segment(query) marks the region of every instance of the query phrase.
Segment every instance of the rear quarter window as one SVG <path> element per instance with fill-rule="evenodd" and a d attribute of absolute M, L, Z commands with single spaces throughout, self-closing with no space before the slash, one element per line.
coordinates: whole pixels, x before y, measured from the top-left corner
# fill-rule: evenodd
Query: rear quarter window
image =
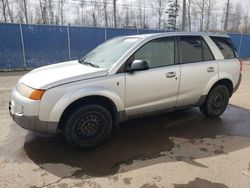
<path fill-rule="evenodd" d="M 223 55 L 225 59 L 229 59 L 236 58 L 236 53 L 232 42 L 230 38 L 222 37 L 210 37 L 214 42 L 217 46 Z"/>

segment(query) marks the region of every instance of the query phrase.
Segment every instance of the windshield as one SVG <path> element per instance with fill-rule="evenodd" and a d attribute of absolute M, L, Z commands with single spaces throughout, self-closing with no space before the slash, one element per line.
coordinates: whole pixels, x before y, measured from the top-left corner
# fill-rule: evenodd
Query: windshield
<path fill-rule="evenodd" d="M 133 45 L 139 41 L 139 38 L 133 37 L 119 37 L 112 39 L 100 45 L 89 53 L 82 59 L 79 61 L 80 63 L 100 68 L 98 67 L 107 69 L 111 68 L 111 66 L 121 58 L 124 53 L 128 51 Z"/>

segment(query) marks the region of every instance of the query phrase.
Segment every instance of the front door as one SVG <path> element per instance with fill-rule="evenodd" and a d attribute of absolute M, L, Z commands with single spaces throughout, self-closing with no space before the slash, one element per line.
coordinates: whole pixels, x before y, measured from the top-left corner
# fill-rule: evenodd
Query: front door
<path fill-rule="evenodd" d="M 180 78 L 180 65 L 175 64 L 175 37 L 165 37 L 163 38 L 155 39 L 147 43 L 136 52 L 130 60 L 144 60 L 148 62 L 149 66 L 148 70 L 134 72 L 132 73 L 126 72 L 126 114 L 127 116 L 145 113 L 174 107 L 176 105 L 177 99 L 178 90 Z"/>

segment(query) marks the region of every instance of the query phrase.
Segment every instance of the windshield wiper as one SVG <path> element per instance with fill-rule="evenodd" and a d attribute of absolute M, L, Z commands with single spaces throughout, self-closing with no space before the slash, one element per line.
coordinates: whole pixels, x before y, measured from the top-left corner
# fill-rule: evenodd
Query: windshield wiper
<path fill-rule="evenodd" d="M 99 68 L 99 66 L 95 64 L 88 62 L 84 61 L 81 59 L 82 60 L 78 60 L 78 62 L 83 64 L 91 66 L 97 68 Z"/>

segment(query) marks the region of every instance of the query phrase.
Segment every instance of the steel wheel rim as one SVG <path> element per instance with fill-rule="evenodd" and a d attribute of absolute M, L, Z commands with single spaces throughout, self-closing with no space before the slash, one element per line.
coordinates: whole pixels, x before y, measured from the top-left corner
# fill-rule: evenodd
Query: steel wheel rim
<path fill-rule="evenodd" d="M 81 117 L 79 119 L 76 124 L 76 136 L 83 142 L 90 142 L 95 140 L 102 135 L 102 134 L 104 130 L 104 125 L 105 119 L 102 114 L 93 112 L 84 115 Z"/>
<path fill-rule="evenodd" d="M 224 93 L 222 92 L 218 92 L 216 93 L 215 93 L 211 99 L 211 107 L 212 111 L 216 113 L 217 114 L 221 113 L 221 112 L 223 109 L 225 105 L 226 100 L 225 97 Z"/>

